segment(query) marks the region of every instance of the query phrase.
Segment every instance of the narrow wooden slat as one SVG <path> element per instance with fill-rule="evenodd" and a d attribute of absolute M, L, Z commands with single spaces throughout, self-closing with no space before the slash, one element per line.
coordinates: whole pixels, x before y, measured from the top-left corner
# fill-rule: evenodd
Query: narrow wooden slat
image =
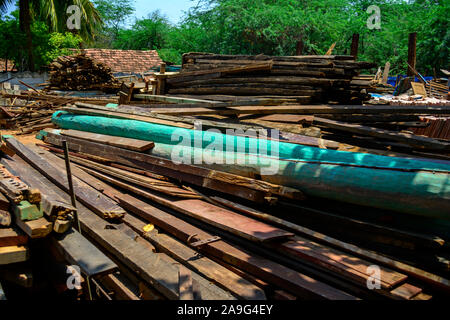
<path fill-rule="evenodd" d="M 86 140 L 94 142 L 102 143 L 113 146 L 140 152 L 143 152 L 151 149 L 154 147 L 154 143 L 152 142 L 141 140 L 127 138 L 114 136 L 110 136 L 101 134 L 97 134 L 83 131 L 73 130 L 62 130 L 61 134 L 65 136 L 69 136 Z"/>
<path fill-rule="evenodd" d="M 1 247 L 6 246 L 21 246 L 27 244 L 28 240 L 28 237 L 24 234 L 18 230 L 14 228 L 7 228 L 3 229 L 4 228 L 0 229 L 0 245 Z"/>
<path fill-rule="evenodd" d="M 333 129 L 364 135 L 395 141 L 401 142 L 414 147 L 430 149 L 435 150 L 450 151 L 450 143 L 440 141 L 435 139 L 404 133 L 385 130 L 373 127 L 369 127 L 361 125 L 353 124 L 327 119 L 315 117 L 313 123 L 322 126 Z"/>
<path fill-rule="evenodd" d="M 4 247 L 0 247 L 0 265 L 4 265 L 16 263 L 21 262 L 28 260 L 28 258 L 29 252 L 27 247 L 23 246 L 6 246 Z"/>

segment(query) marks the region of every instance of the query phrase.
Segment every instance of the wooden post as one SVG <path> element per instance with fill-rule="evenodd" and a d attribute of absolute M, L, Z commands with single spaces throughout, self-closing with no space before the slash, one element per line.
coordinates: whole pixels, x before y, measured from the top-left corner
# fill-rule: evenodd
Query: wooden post
<path fill-rule="evenodd" d="M 408 53 L 408 64 L 414 69 L 416 69 L 416 49 L 417 33 L 415 32 L 409 34 Z M 414 71 L 409 67 L 407 69 L 407 74 L 408 76 L 412 76 L 414 75 Z"/>
<path fill-rule="evenodd" d="M 390 68 L 390 62 L 386 62 L 385 67 L 383 72 L 382 83 L 382 84 L 386 85 L 388 81 L 389 72 Z"/>
<path fill-rule="evenodd" d="M 300 36 L 300 37 L 297 43 L 296 50 L 296 55 L 302 55 L 304 47 L 303 36 Z"/>
<path fill-rule="evenodd" d="M 356 61 L 356 59 L 358 54 L 359 38 L 359 34 L 353 34 L 352 38 L 351 51 L 350 55 L 354 57 Z"/>
<path fill-rule="evenodd" d="M 161 63 L 160 68 L 160 74 L 165 74 L 166 70 L 166 63 Z"/>

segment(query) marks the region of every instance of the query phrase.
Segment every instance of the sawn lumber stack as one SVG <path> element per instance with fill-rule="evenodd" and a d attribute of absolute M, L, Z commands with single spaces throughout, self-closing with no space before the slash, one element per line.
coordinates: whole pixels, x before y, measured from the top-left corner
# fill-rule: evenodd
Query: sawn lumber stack
<path fill-rule="evenodd" d="M 367 62 L 356 62 L 353 56 L 326 55 L 322 56 L 271 56 L 259 55 L 255 56 L 243 55 L 224 55 L 201 53 L 188 53 L 183 56 L 183 64 L 182 71 L 175 75 L 161 75 L 156 77 L 164 79 L 165 83 L 160 82 L 159 94 L 184 95 L 224 95 L 247 96 L 288 96 L 296 98 L 300 101 L 347 103 L 360 103 L 368 98 L 367 94 L 362 90 L 366 83 L 352 82 L 352 78 L 358 75 L 360 70 L 372 68 L 375 64 Z"/>

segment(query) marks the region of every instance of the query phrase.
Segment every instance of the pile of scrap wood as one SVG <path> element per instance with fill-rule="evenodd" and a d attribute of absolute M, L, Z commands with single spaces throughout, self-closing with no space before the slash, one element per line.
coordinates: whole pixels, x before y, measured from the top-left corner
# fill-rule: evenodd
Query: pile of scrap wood
<path fill-rule="evenodd" d="M 74 181 L 85 187 L 76 191 L 76 195 L 86 208 L 79 215 L 82 231 L 88 234 L 106 252 L 117 260 L 121 270 L 143 298 L 176 299 L 312 299 L 382 299 L 420 300 L 449 295 L 450 284 L 441 271 L 448 265 L 436 260 L 436 256 L 445 256 L 447 239 L 438 234 L 411 232 L 405 227 L 379 225 L 380 221 L 366 220 L 367 216 L 347 217 L 341 213 L 352 211 L 348 208 L 304 199 L 301 191 L 243 176 L 238 176 L 190 165 L 172 165 L 161 158 L 149 154 L 150 142 L 70 130 L 59 131 L 48 130 L 42 137 L 47 144 L 42 149 L 22 146 L 11 139 L 7 139 L 8 146 L 20 153 L 24 169 L 19 169 L 19 163 L 8 162 L 24 173 L 26 169 L 37 179 L 48 179 L 48 190 L 53 190 L 61 184 L 56 173 L 64 168 L 62 142 L 67 141 L 73 166 Z M 98 199 L 105 196 L 127 211 L 112 228 L 105 228 L 107 218 L 99 209 L 104 207 Z M 373 263 L 379 266 L 382 278 L 379 289 L 369 290 L 367 284 Z M 128 267 L 139 272 L 125 271 Z M 150 291 L 152 296 L 141 293 Z"/>
<path fill-rule="evenodd" d="M 48 127 L 52 127 L 51 116 L 54 112 L 63 106 L 77 101 L 97 104 L 114 103 L 118 101 L 117 98 L 88 98 L 69 96 L 62 96 L 43 92 L 32 87 L 27 91 L 20 90 L 18 85 L 12 86 L 10 83 L 6 82 L 1 85 L 0 96 L 0 128 L 15 130 L 20 134 L 28 134 Z"/>
<path fill-rule="evenodd" d="M 321 56 L 271 56 L 259 55 L 255 56 L 243 55 L 224 55 L 200 53 L 188 53 L 183 55 L 183 66 L 181 72 L 175 75 L 168 75 L 160 74 L 156 75 L 159 87 L 158 94 L 185 95 L 223 95 L 246 96 L 288 96 L 296 98 L 299 102 L 309 102 L 360 103 L 368 97 L 358 82 L 352 83 L 352 78 L 358 75 L 360 70 L 372 68 L 376 64 L 365 62 L 356 62 L 353 56 L 341 56 L 337 55 Z"/>
<path fill-rule="evenodd" d="M 104 90 L 108 91 L 118 89 L 119 85 L 118 80 L 114 78 L 110 68 L 99 62 L 97 62 L 88 57 L 84 53 L 72 56 L 61 56 L 51 63 L 49 68 L 50 80 L 49 89 L 72 90 L 82 91 L 87 90 Z"/>
<path fill-rule="evenodd" d="M 32 189 L 19 178 L 15 176 L 2 165 L 0 165 L 0 300 L 7 298 L 4 288 L 11 283 L 26 288 L 32 287 L 33 276 L 27 263 L 30 256 L 30 249 L 28 245 L 29 239 L 42 238 L 48 236 L 52 229 L 52 223 L 45 218 L 43 213 L 40 209 L 41 197 L 40 191 L 36 189 Z"/>

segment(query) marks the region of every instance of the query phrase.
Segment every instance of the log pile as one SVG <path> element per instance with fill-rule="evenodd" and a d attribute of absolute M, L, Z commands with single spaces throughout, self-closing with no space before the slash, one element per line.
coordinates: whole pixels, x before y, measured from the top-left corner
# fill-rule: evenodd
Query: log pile
<path fill-rule="evenodd" d="M 224 95 L 247 96 L 285 96 L 295 97 L 302 102 L 310 101 L 316 102 L 351 103 L 357 104 L 368 98 L 358 83 L 352 83 L 352 78 L 358 75 L 360 70 L 372 68 L 375 64 L 367 62 L 358 62 L 351 56 L 271 56 L 259 55 L 255 56 L 243 55 L 225 55 L 198 53 L 188 53 L 183 55 L 183 64 L 182 71 L 176 75 L 162 75 L 165 80 L 164 93 L 181 95 Z"/>
<path fill-rule="evenodd" d="M 60 56 L 54 62 L 50 64 L 49 71 L 50 76 L 49 83 L 50 81 L 49 89 L 72 90 L 80 91 L 91 90 L 108 90 L 117 89 L 119 85 L 118 80 L 114 78 L 110 68 L 101 63 L 95 61 L 83 54 L 79 54 L 74 56 Z"/>

